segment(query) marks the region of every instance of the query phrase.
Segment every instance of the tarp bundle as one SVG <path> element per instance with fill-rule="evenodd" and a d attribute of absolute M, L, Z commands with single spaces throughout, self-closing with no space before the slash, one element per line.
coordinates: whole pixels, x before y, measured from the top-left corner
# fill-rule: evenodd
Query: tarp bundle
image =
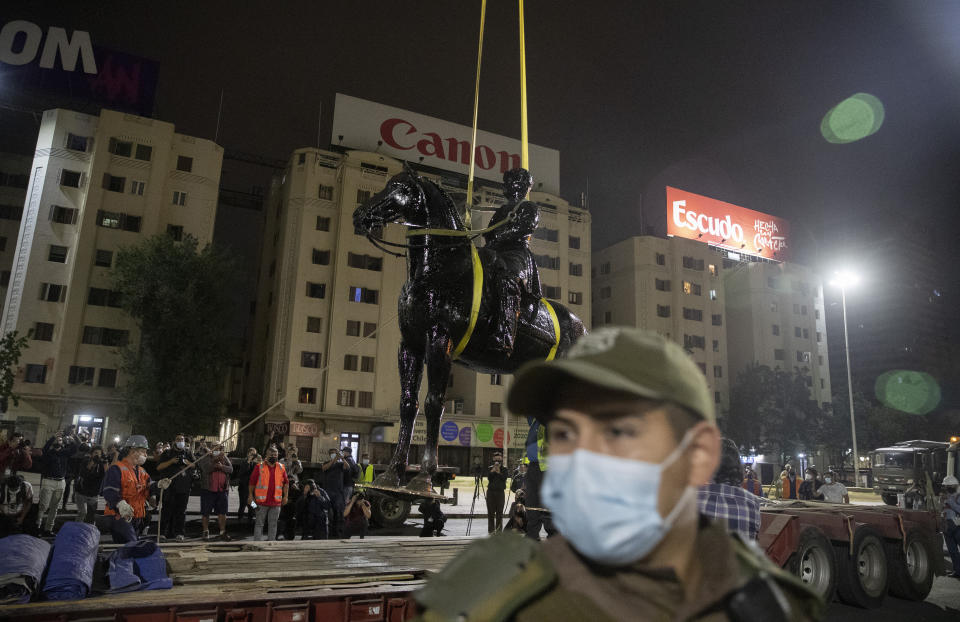
<path fill-rule="evenodd" d="M 110 592 L 124 592 L 141 590 L 170 589 L 174 583 L 168 576 L 166 570 L 166 561 L 160 549 L 153 540 L 141 540 L 137 542 L 130 542 L 113 552 L 109 558 L 108 578 L 110 585 Z"/>
<path fill-rule="evenodd" d="M 72 600 L 85 598 L 89 593 L 93 580 L 94 571 L 100 540 L 100 533 L 94 525 L 78 522 L 66 522 L 59 531 L 54 542 L 53 552 L 46 578 L 43 584 L 43 596 L 49 600 Z"/>
<path fill-rule="evenodd" d="M 0 573 L 0 604 L 12 604 L 27 603 L 39 586 L 50 553 L 51 545 L 44 540 L 23 534 L 16 534 L 0 539 L 0 557 L 3 561 Z"/>

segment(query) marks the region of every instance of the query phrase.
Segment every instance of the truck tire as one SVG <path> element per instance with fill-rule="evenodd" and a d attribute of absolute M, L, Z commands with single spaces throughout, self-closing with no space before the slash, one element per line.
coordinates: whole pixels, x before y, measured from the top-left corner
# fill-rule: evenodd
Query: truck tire
<path fill-rule="evenodd" d="M 791 557 L 788 563 L 788 570 L 823 598 L 825 602 L 830 602 L 834 594 L 837 582 L 838 568 L 833 545 L 819 528 L 811 526 L 804 529 L 800 535 L 797 550 Z"/>
<path fill-rule="evenodd" d="M 888 568 L 884 542 L 876 530 L 867 526 L 862 526 L 854 532 L 852 552 L 850 546 L 846 543 L 837 545 L 835 551 L 837 555 L 838 567 L 837 594 L 844 603 L 872 610 L 881 606 L 888 587 Z"/>
<path fill-rule="evenodd" d="M 371 506 L 371 521 L 376 525 L 387 528 L 399 527 L 403 525 L 410 513 L 411 505 L 409 501 L 388 495 L 370 492 L 368 496 Z"/>
<path fill-rule="evenodd" d="M 898 501 L 896 494 L 881 494 L 882 499 L 885 504 L 893 506 L 896 506 Z"/>
<path fill-rule="evenodd" d="M 911 529 L 906 534 L 905 543 L 900 541 L 888 542 L 886 552 L 888 561 L 889 591 L 892 596 L 914 601 L 922 601 L 927 597 L 932 587 L 934 576 L 934 566 L 937 552 L 929 536 L 921 529 Z"/>

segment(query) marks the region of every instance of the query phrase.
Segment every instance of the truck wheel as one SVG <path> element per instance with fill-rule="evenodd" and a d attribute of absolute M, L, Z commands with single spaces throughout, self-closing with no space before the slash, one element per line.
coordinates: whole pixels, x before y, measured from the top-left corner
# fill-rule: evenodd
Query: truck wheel
<path fill-rule="evenodd" d="M 832 544 L 819 528 L 811 526 L 804 529 L 800 535 L 797 551 L 792 555 L 788 564 L 789 571 L 796 576 L 804 583 L 823 598 L 826 603 L 832 600 L 837 581 L 837 564 Z"/>
<path fill-rule="evenodd" d="M 906 533 L 905 548 L 902 541 L 888 542 L 886 552 L 888 561 L 889 591 L 892 596 L 914 601 L 922 601 L 927 597 L 932 587 L 934 576 L 934 563 L 936 552 L 928 536 L 921 529 L 912 529 Z"/>
<path fill-rule="evenodd" d="M 883 541 L 877 531 L 864 525 L 855 531 L 851 555 L 849 544 L 838 545 L 835 550 L 838 561 L 838 570 L 837 591 L 840 598 L 844 603 L 869 609 L 880 607 L 886 594 L 888 583 L 887 560 Z"/>
<path fill-rule="evenodd" d="M 892 506 L 896 506 L 898 500 L 896 494 L 882 494 L 881 496 L 884 503 Z"/>
<path fill-rule="evenodd" d="M 411 505 L 409 501 L 388 495 L 380 494 L 369 494 L 369 500 L 371 503 L 371 518 L 375 525 L 383 527 L 390 528 L 402 526 L 410 513 Z"/>

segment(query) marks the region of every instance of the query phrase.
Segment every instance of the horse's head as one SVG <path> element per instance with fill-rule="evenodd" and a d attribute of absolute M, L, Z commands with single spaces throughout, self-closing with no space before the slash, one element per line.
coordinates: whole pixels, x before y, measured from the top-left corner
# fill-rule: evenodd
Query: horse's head
<path fill-rule="evenodd" d="M 362 235 L 380 230 L 385 224 L 394 222 L 411 226 L 425 226 L 427 219 L 426 199 L 420 177 L 405 165 L 403 171 L 389 180 L 382 191 L 373 196 L 355 210 L 353 218 L 356 233 Z"/>

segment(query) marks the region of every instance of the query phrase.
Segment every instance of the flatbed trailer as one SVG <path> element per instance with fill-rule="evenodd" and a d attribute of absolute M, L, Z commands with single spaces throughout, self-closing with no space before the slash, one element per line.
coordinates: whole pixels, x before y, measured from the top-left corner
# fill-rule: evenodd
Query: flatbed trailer
<path fill-rule="evenodd" d="M 171 589 L 102 595 L 74 601 L 41 602 L 0 607 L 0 618 L 29 622 L 314 622 L 330 620 L 360 622 L 401 622 L 415 616 L 410 594 L 424 584 L 427 574 L 437 572 L 475 539 L 462 537 L 417 538 L 385 537 L 372 539 L 184 544 L 161 544 L 175 586 Z M 106 552 L 116 545 L 103 545 Z"/>
<path fill-rule="evenodd" d="M 887 594 L 910 600 L 924 600 L 930 592 L 934 576 L 945 573 L 938 518 L 933 512 L 909 510 L 880 505 L 870 506 L 793 501 L 766 504 L 762 510 L 758 544 L 773 561 L 794 574 L 829 601 L 835 596 L 845 603 L 866 608 L 879 608 Z"/>

